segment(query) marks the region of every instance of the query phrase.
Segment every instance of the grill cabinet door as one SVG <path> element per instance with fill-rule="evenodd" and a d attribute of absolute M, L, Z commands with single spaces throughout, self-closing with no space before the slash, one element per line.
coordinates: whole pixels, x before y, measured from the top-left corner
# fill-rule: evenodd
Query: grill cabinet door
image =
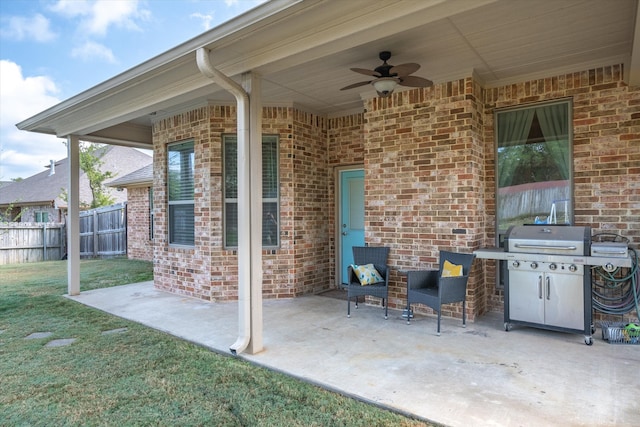
<path fill-rule="evenodd" d="M 570 274 L 546 273 L 544 280 L 545 310 L 545 323 L 549 325 L 573 329 L 584 329 L 584 299 L 583 276 L 578 274 Z"/>
<path fill-rule="evenodd" d="M 544 274 L 540 272 L 509 270 L 509 317 L 514 320 L 540 324 L 544 324 L 545 320 L 545 312 L 543 286 Z"/>

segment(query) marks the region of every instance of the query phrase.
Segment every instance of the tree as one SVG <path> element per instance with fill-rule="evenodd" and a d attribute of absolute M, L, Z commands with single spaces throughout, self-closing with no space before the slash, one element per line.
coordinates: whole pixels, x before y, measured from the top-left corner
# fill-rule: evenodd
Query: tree
<path fill-rule="evenodd" d="M 115 175 L 110 171 L 102 171 L 100 167 L 104 164 L 100 159 L 104 154 L 104 145 L 81 141 L 79 147 L 79 163 L 80 169 L 86 174 L 92 194 L 92 200 L 88 208 L 95 208 L 103 206 L 107 206 L 113 204 L 116 199 L 110 196 L 104 183 L 107 179 L 111 178 Z M 66 141 L 63 143 L 66 145 Z"/>

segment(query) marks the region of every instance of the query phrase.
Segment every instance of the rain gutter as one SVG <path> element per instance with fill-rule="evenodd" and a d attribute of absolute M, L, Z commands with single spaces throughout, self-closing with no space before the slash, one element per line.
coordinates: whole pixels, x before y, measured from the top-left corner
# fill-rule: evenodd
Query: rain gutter
<path fill-rule="evenodd" d="M 250 187 L 249 145 L 250 139 L 250 113 L 249 96 L 243 87 L 212 66 L 209 57 L 209 49 L 199 48 L 196 53 L 197 65 L 202 74 L 235 96 L 237 103 L 238 184 L 238 294 L 239 324 L 238 337 L 235 343 L 230 346 L 231 353 L 235 355 L 243 352 L 249 344 L 251 339 L 251 254 Z"/>

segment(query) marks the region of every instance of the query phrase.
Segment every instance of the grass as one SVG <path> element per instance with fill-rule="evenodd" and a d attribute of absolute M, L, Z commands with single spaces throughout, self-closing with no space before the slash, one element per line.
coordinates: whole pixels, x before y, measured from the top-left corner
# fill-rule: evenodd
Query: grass
<path fill-rule="evenodd" d="M 222 355 L 132 322 L 106 314 L 66 299 L 66 261 L 0 266 L 0 425 L 25 426 L 95 426 L 120 425 L 189 426 L 193 425 L 240 426 L 422 426 L 426 424 L 317 387 L 282 374 L 258 367 L 240 359 Z M 121 259 L 104 260 L 85 260 L 81 262 L 81 290 L 152 280 L 151 263 Z M 75 343 L 62 347 L 44 347 L 51 339 L 76 338 Z M 53 332 L 49 338 L 23 339 L 32 332 Z M 126 327 L 123 332 L 103 335 L 102 332 Z"/>

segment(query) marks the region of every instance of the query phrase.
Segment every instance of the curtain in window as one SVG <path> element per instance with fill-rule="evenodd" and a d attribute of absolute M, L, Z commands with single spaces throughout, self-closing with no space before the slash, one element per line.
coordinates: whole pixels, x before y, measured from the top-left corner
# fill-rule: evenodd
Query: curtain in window
<path fill-rule="evenodd" d="M 499 161 L 500 161 L 498 183 L 499 188 L 501 188 L 509 186 L 514 175 L 514 172 L 519 165 L 518 160 L 518 154 L 522 147 L 527 143 L 527 139 L 531 128 L 531 124 L 535 113 L 535 109 L 522 109 L 508 112 L 500 113 L 497 118 Z"/>
<path fill-rule="evenodd" d="M 570 179 L 571 162 L 567 131 L 568 131 L 568 113 L 567 104 L 563 103 L 536 108 L 536 112 L 539 124 L 545 139 L 547 147 L 558 167 L 564 180 Z"/>

